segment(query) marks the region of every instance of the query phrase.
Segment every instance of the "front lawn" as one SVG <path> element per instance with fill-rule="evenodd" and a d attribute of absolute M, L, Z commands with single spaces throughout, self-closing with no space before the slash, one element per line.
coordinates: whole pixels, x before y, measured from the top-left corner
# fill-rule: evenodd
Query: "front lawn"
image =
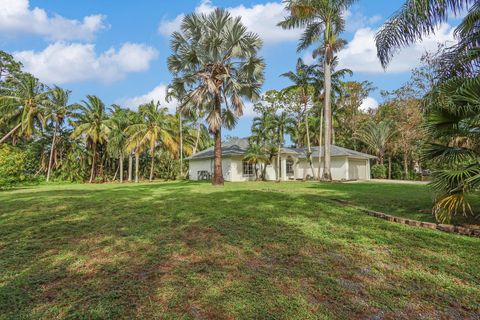
<path fill-rule="evenodd" d="M 153 319 L 363 319 L 367 318 L 386 319 L 452 319 L 475 318 L 480 312 L 480 239 L 450 234 L 391 223 L 365 215 L 360 210 L 340 205 L 331 199 L 345 199 L 355 204 L 390 213 L 410 215 L 429 208 L 431 199 L 426 187 L 411 185 L 289 183 L 231 183 L 220 189 L 205 183 L 173 182 L 135 185 L 65 185 L 43 186 L 0 192 L 0 319 Z"/>

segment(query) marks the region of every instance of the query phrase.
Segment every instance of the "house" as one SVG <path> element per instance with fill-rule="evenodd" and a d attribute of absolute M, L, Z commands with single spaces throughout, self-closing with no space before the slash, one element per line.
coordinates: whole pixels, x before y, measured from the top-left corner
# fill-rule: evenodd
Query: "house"
<path fill-rule="evenodd" d="M 374 156 L 337 146 L 332 145 L 331 155 L 331 170 L 333 180 L 366 180 L 370 179 L 370 160 L 375 159 Z M 222 144 L 222 164 L 223 176 L 226 181 L 248 181 L 255 180 L 255 170 L 254 165 L 243 159 L 249 145 L 248 139 L 236 139 Z M 280 180 L 298 180 L 313 177 L 312 170 L 307 160 L 307 148 L 281 148 L 280 155 Z M 189 161 L 189 180 L 202 180 L 209 179 L 213 175 L 214 153 L 213 147 L 195 154 L 186 159 Z M 272 164 L 267 165 L 266 172 L 266 180 L 277 180 L 276 159 L 274 159 Z M 316 175 L 318 174 L 319 160 L 319 147 L 312 147 L 313 169 Z M 257 168 L 260 173 L 263 164 L 259 164 Z M 323 163 L 321 166 L 323 172 Z"/>

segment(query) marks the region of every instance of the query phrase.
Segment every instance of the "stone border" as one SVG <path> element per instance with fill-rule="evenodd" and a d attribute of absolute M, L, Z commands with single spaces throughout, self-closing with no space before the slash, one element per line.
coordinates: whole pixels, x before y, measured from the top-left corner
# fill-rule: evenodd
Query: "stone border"
<path fill-rule="evenodd" d="M 346 206 L 358 209 L 371 216 L 392 222 L 423 228 L 444 231 L 442 232 L 454 233 L 467 236 L 480 237 L 480 229 L 475 229 L 459 226 L 426 222 L 419 221 L 395 216 L 376 211 L 371 210 L 358 207 L 351 204 L 347 201 L 340 199 L 333 199 L 334 201 Z"/>

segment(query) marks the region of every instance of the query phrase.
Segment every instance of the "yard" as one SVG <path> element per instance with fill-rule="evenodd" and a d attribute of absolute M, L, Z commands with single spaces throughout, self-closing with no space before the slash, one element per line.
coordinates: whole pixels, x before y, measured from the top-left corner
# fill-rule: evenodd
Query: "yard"
<path fill-rule="evenodd" d="M 391 223 L 365 215 L 360 210 L 340 205 L 334 199 L 343 199 L 363 207 L 420 219 L 431 219 L 421 211 L 429 209 L 432 200 L 427 187 L 415 185 L 286 183 L 231 183 L 220 189 L 205 183 L 173 182 L 133 185 L 58 185 L 31 187 L 0 193 L 0 319 L 56 319 L 73 318 L 96 319 L 325 319 L 414 319 L 477 319 L 480 312 L 480 239 L 450 234 Z"/>

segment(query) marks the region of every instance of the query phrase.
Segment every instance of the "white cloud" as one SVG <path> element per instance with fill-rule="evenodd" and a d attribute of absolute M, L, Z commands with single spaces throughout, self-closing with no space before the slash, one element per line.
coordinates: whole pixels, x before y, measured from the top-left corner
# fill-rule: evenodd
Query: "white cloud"
<path fill-rule="evenodd" d="M 374 73 L 381 73 L 386 72 L 390 73 L 407 72 L 419 65 L 421 56 L 427 51 L 432 51 L 436 49 L 439 43 L 450 42 L 450 45 L 454 40 L 454 28 L 447 24 L 441 24 L 435 33 L 426 37 L 421 41 L 408 47 L 403 49 L 397 54 L 394 57 L 386 70 L 384 71 L 377 57 L 377 53 L 375 43 L 375 34 L 378 31 L 370 28 L 363 28 L 356 31 L 353 38 L 344 49 L 338 53 L 339 61 L 339 67 L 344 68 L 349 68 L 355 72 Z"/>
<path fill-rule="evenodd" d="M 259 4 L 248 7 L 241 5 L 226 9 L 234 16 L 240 16 L 245 26 L 251 31 L 258 33 L 263 40 L 267 44 L 277 43 L 287 41 L 294 41 L 298 40 L 301 33 L 300 29 L 288 30 L 283 30 L 281 27 L 277 26 L 278 22 L 282 21 L 287 14 L 284 5 L 280 2 L 269 2 L 264 4 Z M 173 31 L 178 31 L 184 16 L 183 13 L 172 20 L 164 19 L 161 21 L 158 29 L 159 33 L 165 36 L 170 36 Z M 196 7 L 195 12 L 200 13 L 208 13 L 216 8 L 209 0 L 204 0 Z"/>
<path fill-rule="evenodd" d="M 345 11 L 344 16 L 346 23 L 346 32 L 354 32 L 361 28 L 369 27 L 380 21 L 382 19 L 380 15 L 376 15 L 369 17 L 365 16 L 363 13 L 357 10 L 354 11 L 350 10 Z"/>
<path fill-rule="evenodd" d="M 364 99 L 360 107 L 361 110 L 366 111 L 370 110 L 371 109 L 377 109 L 379 105 L 378 101 L 374 98 L 372 97 L 368 97 Z"/>
<path fill-rule="evenodd" d="M 33 51 L 22 51 L 14 53 L 14 57 L 23 63 L 26 71 L 33 74 L 45 83 L 52 84 L 60 84 L 90 80 L 96 80 L 101 82 L 108 83 L 121 79 L 128 73 L 148 70 L 151 61 L 157 57 L 158 53 L 154 48 L 141 44 L 127 43 L 123 44 L 118 50 L 112 48 L 99 55 L 96 54 L 94 44 L 81 44 L 77 43 L 69 44 L 58 42 L 50 45 L 42 51 L 37 52 Z"/>
<path fill-rule="evenodd" d="M 151 101 L 160 102 L 161 105 L 167 107 L 170 113 L 174 113 L 179 103 L 174 99 L 168 102 L 165 101 L 166 95 L 167 85 L 163 84 L 160 84 L 147 93 L 142 95 L 131 97 L 126 97 L 118 99 L 117 103 L 123 106 L 125 106 L 131 109 L 137 109 L 139 105 L 147 103 Z"/>
<path fill-rule="evenodd" d="M 0 33 L 9 36 L 15 33 L 33 34 L 55 40 L 91 40 L 98 31 L 107 28 L 104 21 L 105 15 L 92 15 L 84 17 L 82 21 L 73 19 L 68 19 L 56 14 L 50 17 L 46 11 L 38 7 L 30 8 L 28 0 L 0 0 Z"/>

